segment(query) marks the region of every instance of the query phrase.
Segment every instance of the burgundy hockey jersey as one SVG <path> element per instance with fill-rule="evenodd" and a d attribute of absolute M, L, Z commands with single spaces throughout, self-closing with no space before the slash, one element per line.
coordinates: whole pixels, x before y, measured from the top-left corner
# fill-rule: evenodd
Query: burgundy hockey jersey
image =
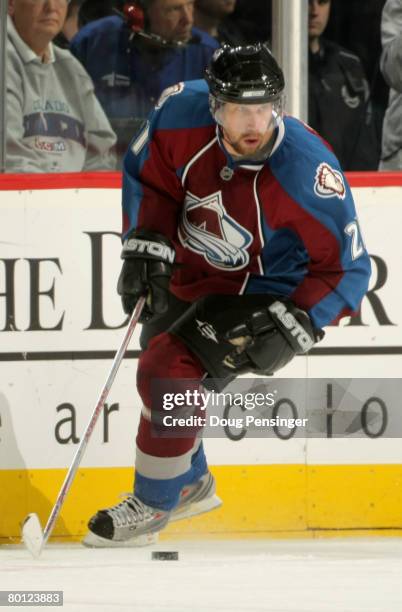
<path fill-rule="evenodd" d="M 370 263 L 361 235 L 351 191 L 337 160 L 324 141 L 310 128 L 294 118 L 287 117 L 277 126 L 275 144 L 268 159 L 262 163 L 238 162 L 228 154 L 221 142 L 219 130 L 209 111 L 208 90 L 205 81 L 192 81 L 169 88 L 131 143 L 124 162 L 123 189 L 123 237 L 134 228 L 143 228 L 163 234 L 173 241 L 179 265 L 171 282 L 171 290 L 178 298 L 191 302 L 207 294 L 265 293 L 288 297 L 309 313 L 315 326 L 320 328 L 356 310 L 368 287 Z"/>

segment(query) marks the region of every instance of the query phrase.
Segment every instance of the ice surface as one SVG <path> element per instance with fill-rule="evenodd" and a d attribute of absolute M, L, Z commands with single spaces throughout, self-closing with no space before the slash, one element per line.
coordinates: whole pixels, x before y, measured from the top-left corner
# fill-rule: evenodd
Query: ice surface
<path fill-rule="evenodd" d="M 47 545 L 39 560 L 33 560 L 26 549 L 19 547 L 0 546 L 0 590 L 64 590 L 64 608 L 37 607 L 36 610 L 61 610 L 71 612 L 196 612 L 257 612 L 402 612 L 402 539 L 392 538 L 354 539 L 305 540 L 237 540 L 167 541 L 143 549 L 87 549 L 78 545 Z M 179 550 L 179 561 L 151 561 L 151 550 Z M 15 611 L 28 608 L 12 607 Z"/>

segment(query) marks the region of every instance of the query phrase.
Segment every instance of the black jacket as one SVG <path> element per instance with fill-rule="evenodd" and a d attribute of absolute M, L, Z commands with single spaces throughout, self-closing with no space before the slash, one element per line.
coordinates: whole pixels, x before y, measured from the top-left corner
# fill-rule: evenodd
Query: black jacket
<path fill-rule="evenodd" d="M 380 144 L 373 117 L 368 84 L 360 61 L 358 57 L 332 42 L 321 39 L 319 52 L 315 54 L 309 53 L 309 123 L 332 147 L 344 170 L 377 170 L 380 152 Z"/>

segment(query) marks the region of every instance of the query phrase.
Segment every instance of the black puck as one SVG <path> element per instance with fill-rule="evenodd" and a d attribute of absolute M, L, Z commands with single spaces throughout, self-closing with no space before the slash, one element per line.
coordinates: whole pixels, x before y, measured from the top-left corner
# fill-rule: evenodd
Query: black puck
<path fill-rule="evenodd" d="M 153 551 L 152 554 L 152 560 L 178 560 L 179 556 L 179 555 L 178 551 Z"/>

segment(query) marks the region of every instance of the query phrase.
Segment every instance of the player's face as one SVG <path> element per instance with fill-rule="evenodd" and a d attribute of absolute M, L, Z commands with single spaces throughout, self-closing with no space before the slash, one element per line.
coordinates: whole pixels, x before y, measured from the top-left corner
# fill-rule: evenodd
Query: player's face
<path fill-rule="evenodd" d="M 224 140 L 229 152 L 242 156 L 252 155 L 256 153 L 267 144 L 274 130 L 273 119 L 273 107 L 271 103 L 257 104 L 245 104 L 225 103 L 220 110 L 219 121 L 222 128 Z"/>
<path fill-rule="evenodd" d="M 67 14 L 68 0 L 9 0 L 8 11 L 13 19 L 16 29 L 23 40 L 35 51 L 45 45 L 57 35 L 61 31 Z"/>
<path fill-rule="evenodd" d="M 186 42 L 190 40 L 193 24 L 194 0 L 153 0 L 150 5 L 148 11 L 151 32 L 160 36 L 165 40 L 177 42 Z"/>
<path fill-rule="evenodd" d="M 324 31 L 327 25 L 329 18 L 331 6 L 330 0 L 309 0 L 309 18 L 308 23 L 309 37 L 319 37 Z"/>

